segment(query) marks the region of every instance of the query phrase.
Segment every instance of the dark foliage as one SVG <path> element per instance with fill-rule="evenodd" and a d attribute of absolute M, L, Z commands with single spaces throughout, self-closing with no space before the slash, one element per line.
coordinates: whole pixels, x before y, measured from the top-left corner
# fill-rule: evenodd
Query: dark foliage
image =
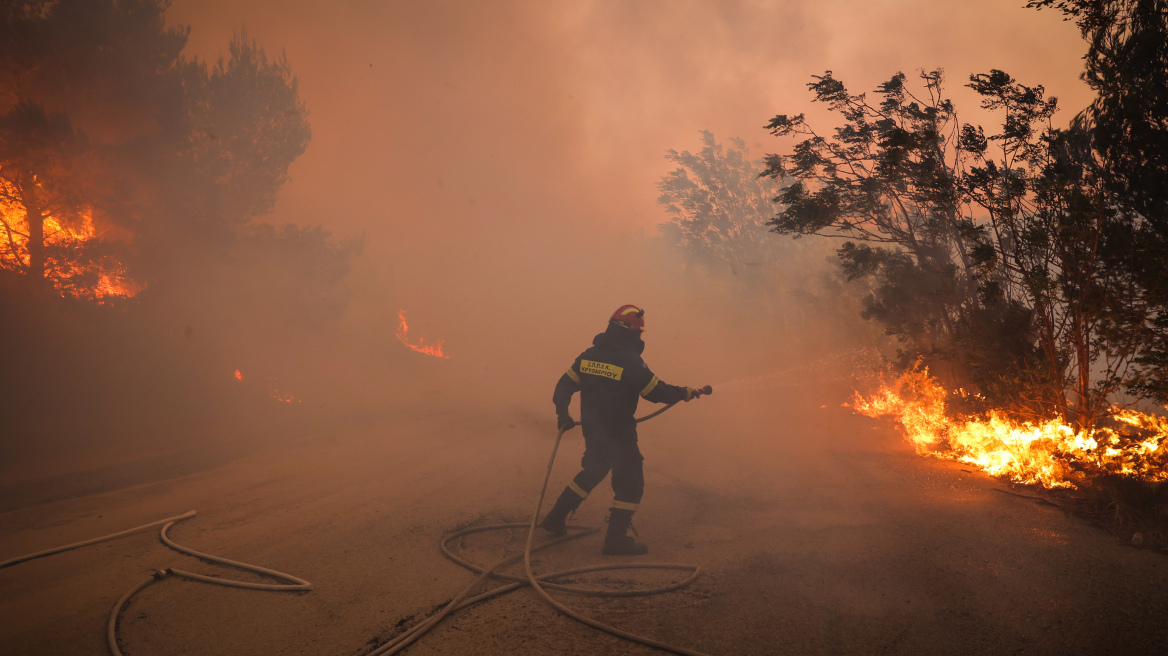
<path fill-rule="evenodd" d="M 268 380 L 308 333 L 342 314 L 349 300 L 344 282 L 361 240 L 336 240 L 320 227 L 271 226 L 257 221 L 272 209 L 292 162 L 304 152 L 310 137 L 307 112 L 286 58 L 272 59 L 241 29 L 214 66 L 182 56 L 188 29 L 165 26 L 166 0 L 16 0 L 0 4 L 0 220 L 0 332 L 10 351 L 0 362 L 1 453 L 6 456 L 50 458 L 66 446 L 76 450 L 124 447 L 127 453 L 205 439 L 227 416 L 269 417 L 280 404 Z M 102 296 L 93 290 L 115 270 L 134 284 L 134 297 Z M 250 375 L 242 384 L 230 375 L 242 366 Z M 232 424 L 257 429 L 251 419 Z M 60 239 L 77 231 L 84 238 Z"/>
<path fill-rule="evenodd" d="M 1080 115 L 1079 120 L 1092 131 L 1100 155 L 1110 179 L 1125 194 L 1124 201 L 1141 214 L 1161 237 L 1168 237 L 1168 187 L 1162 182 L 1168 178 L 1168 98 L 1168 4 L 1162 0 L 1039 0 L 1028 3 L 1035 8 L 1057 8 L 1076 22 L 1089 46 L 1083 78 L 1097 94 L 1096 99 Z"/>
<path fill-rule="evenodd" d="M 86 275 L 101 267 L 92 258 L 115 254 L 131 279 L 147 287 L 165 286 L 174 273 L 220 257 L 238 237 L 240 226 L 270 210 L 292 161 L 304 151 L 310 137 L 306 111 L 286 59 L 269 60 L 263 49 L 240 30 L 214 67 L 182 56 L 188 30 L 164 27 L 166 3 L 159 0 L 62 0 L 55 2 L 24 1 L 9 4 L 2 16 L 0 50 L 0 168 L 1 214 L 26 218 L 29 233 L 19 232 L 10 220 L 4 227 L 9 244 L 3 266 L 35 278 Z M 59 253 L 71 267 L 44 260 L 53 246 L 41 229 L 50 222 L 70 226 L 84 214 L 104 237 L 103 252 Z M 13 245 L 14 231 L 28 242 L 24 253 Z M 60 279 L 56 286 L 67 293 L 78 282 Z"/>
<path fill-rule="evenodd" d="M 969 86 L 983 98 L 982 106 L 1003 116 L 996 131 L 957 122 L 955 106 L 944 97 L 941 71 L 921 72 L 921 92 L 913 92 L 900 72 L 875 89 L 876 99 L 852 94 L 828 72 L 808 83 L 815 99 L 837 112 L 843 122 L 829 139 L 817 133 L 799 116 L 778 115 L 766 126 L 774 135 L 801 137 L 787 157 L 769 156 L 766 176 L 794 181 L 778 196 L 784 207 L 769 223 L 779 234 L 812 234 L 853 239 L 837 252 L 849 278 L 869 278 L 875 286 L 864 313 L 902 341 L 905 367 L 923 356 L 957 385 L 969 386 L 982 398 L 993 398 L 1026 417 L 1063 416 L 1085 426 L 1092 423 L 1122 384 L 1133 357 L 1131 328 L 1116 320 L 1119 308 L 1134 311 L 1126 295 L 1128 275 L 1103 255 L 1117 249 L 1109 235 L 1122 216 L 1097 168 L 1088 133 L 1079 128 L 1056 129 L 1051 122 L 1058 103 L 1039 86 L 1026 86 L 997 70 L 971 77 Z"/>
<path fill-rule="evenodd" d="M 1163 318 L 1168 312 L 1168 73 L 1168 3 L 1163 0 L 1044 0 L 1031 2 L 1030 7 L 1057 9 L 1076 22 L 1089 46 L 1083 78 L 1097 94 L 1095 100 L 1075 118 L 1092 136 L 1100 174 L 1124 214 L 1124 224 L 1104 247 L 1104 257 L 1125 274 L 1125 283 L 1134 291 L 1127 303 L 1116 309 L 1113 329 L 1128 336 L 1128 347 L 1137 351 L 1130 390 L 1168 405 L 1168 323 Z"/>

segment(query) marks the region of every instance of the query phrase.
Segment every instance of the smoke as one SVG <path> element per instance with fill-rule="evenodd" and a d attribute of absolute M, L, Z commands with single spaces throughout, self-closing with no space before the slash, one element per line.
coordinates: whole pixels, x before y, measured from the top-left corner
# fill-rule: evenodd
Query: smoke
<path fill-rule="evenodd" d="M 768 2 L 348 3 L 340 7 L 306 2 L 179 2 L 170 9 L 168 20 L 192 26 L 188 51 L 210 58 L 241 23 L 270 48 L 284 47 L 311 113 L 314 141 L 295 164 L 273 215 L 301 224 L 321 223 L 338 234 L 365 234 L 367 244 L 354 276 L 354 308 L 382 334 L 391 336 L 402 307 L 433 338 L 445 338 L 453 367 L 468 359 L 514 369 L 520 363 L 549 376 L 594 332 L 610 309 L 628 301 L 645 305 L 659 330 L 687 331 L 660 312 L 671 294 L 684 304 L 686 296 L 655 277 L 640 248 L 664 217 L 657 205 L 655 183 L 667 169 L 664 150 L 695 147 L 700 129 L 744 138 L 755 156 L 784 149 L 760 128 L 775 113 L 808 111 L 807 77 L 830 68 L 860 91 L 886 79 L 898 70 L 944 66 L 958 100 L 966 73 L 1002 66 L 1021 79 L 1042 82 L 1071 108 L 1086 104 L 1087 90 L 1077 79 L 1081 41 L 1073 25 L 1017 7 L 1017 3 L 903 2 L 862 7 L 850 2 Z"/>
<path fill-rule="evenodd" d="M 304 643 L 352 653 L 431 613 L 465 574 L 438 562 L 432 541 L 452 527 L 525 517 L 543 474 L 554 429 L 552 387 L 619 305 L 633 303 L 647 309 L 644 359 L 667 384 L 714 387 L 714 394 L 665 413 L 641 431 L 647 494 L 637 522 L 662 559 L 698 563 L 713 576 L 648 615 L 648 631 L 736 653 L 766 653 L 776 641 L 870 646 L 920 634 L 916 642 L 952 649 L 951 621 L 934 633 L 917 631 L 933 617 L 998 617 L 1002 647 L 1032 646 L 1014 624 L 1020 578 L 1003 587 L 997 563 L 1020 564 L 1066 585 L 1038 587 L 1022 601 L 1042 609 L 1085 588 L 1049 564 L 1067 564 L 1065 540 L 1043 549 L 1008 525 L 1030 514 L 989 503 L 980 482 L 910 463 L 911 446 L 841 408 L 858 372 L 878 367 L 882 338 L 857 316 L 857 295 L 834 272 L 830 243 L 803 238 L 775 270 L 792 279 L 751 289 L 734 274 L 693 267 L 657 239 L 659 179 L 674 167 L 664 152 L 701 148 L 700 131 L 744 140 L 753 158 L 788 149 L 761 128 L 775 113 L 801 114 L 820 124 L 827 113 L 809 105 L 808 77 L 830 69 L 858 93 L 903 70 L 944 67 L 965 121 L 978 116 L 960 85 L 967 74 L 999 67 L 1062 98 L 1068 115 L 1089 97 L 1078 77 L 1083 46 L 1074 25 L 1021 7 L 1021 0 L 636 0 L 345 0 L 172 0 L 165 23 L 191 27 L 183 54 L 213 66 L 241 27 L 296 77 L 312 133 L 270 208 L 225 236 L 200 221 L 219 176 L 194 182 L 171 170 L 157 197 L 127 190 L 167 222 L 159 235 L 191 246 L 142 255 L 163 280 L 128 303 L 103 306 L 33 295 L 0 271 L 0 511 L 6 513 L 9 556 L 39 550 L 196 507 L 203 518 L 193 539 L 320 581 L 319 593 L 282 607 L 244 595 L 163 590 L 154 610 L 125 612 L 119 622 L 126 651 L 163 653 L 177 643 L 210 654 L 231 643 L 248 652 Z M 112 599 L 157 562 L 144 538 L 122 550 L 92 549 L 10 576 L 12 652 L 89 651 L 97 634 L 103 621 Z M 466 624 L 483 645 L 511 645 L 527 630 L 546 631 L 548 615 L 512 600 Z M 561 444 L 548 502 L 572 474 L 584 444 L 575 430 Z M 610 493 L 604 483 L 572 522 L 600 526 Z M 1092 605 L 1062 604 L 1030 628 L 1096 612 Z M 443 359 L 409 349 L 397 336 L 404 310 L 411 344 L 442 344 Z M 155 159 L 129 152 L 125 170 L 155 172 Z M 1069 637 L 1115 648 L 1114 630 Z M 437 649 L 465 649 L 467 631 L 453 631 Z M 546 557 L 589 563 L 593 546 Z M 33 507 L 35 503 L 119 488 L 125 491 Z M 103 116 L 118 125 L 151 126 L 113 110 Z M 953 581 L 977 600 L 952 601 Z M 722 623 L 723 634 L 704 630 L 698 616 Z M 980 619 L 966 632 L 984 645 Z M 125 244 L 143 245 L 132 224 Z M 1105 553 L 1093 570 L 1116 567 Z M 965 560 L 980 564 L 955 578 Z"/>
<path fill-rule="evenodd" d="M 330 259 L 300 248 L 293 232 L 249 233 L 246 268 L 225 263 L 214 280 L 183 278 L 157 330 L 169 336 L 134 357 L 152 363 L 180 349 L 184 356 L 157 384 L 171 391 L 149 399 L 180 399 L 181 414 L 156 403 L 141 439 L 157 446 L 166 422 L 199 415 L 192 407 L 231 405 L 232 394 L 293 394 L 301 403 L 256 414 L 246 405 L 225 412 L 230 431 L 200 423 L 179 429 L 195 442 L 217 431 L 245 441 L 328 422 L 361 421 L 421 404 L 469 414 L 517 407 L 534 418 L 550 416 L 551 386 L 619 304 L 635 303 L 648 309 L 647 360 L 668 383 L 696 386 L 791 370 L 793 360 L 850 352 L 855 330 L 822 326 L 843 318 L 828 312 L 784 324 L 722 280 L 699 281 L 655 256 L 656 225 L 667 218 L 656 204 L 656 182 L 669 168 L 663 151 L 697 147 L 699 130 L 745 139 L 754 156 L 784 150 L 760 128 L 774 113 L 808 111 L 807 77 L 831 68 L 857 90 L 873 86 L 898 70 L 945 66 L 956 89 L 968 72 L 1004 67 L 1020 79 L 1043 83 L 1070 108 L 1086 104 L 1087 90 L 1077 79 L 1081 42 L 1073 26 L 1005 2 L 905 2 L 858 6 L 851 2 L 350 2 L 238 2 L 176 0 L 166 15 L 168 25 L 192 27 L 184 54 L 214 63 L 241 25 L 270 53 L 284 52 L 309 114 L 313 138 L 295 162 L 272 210 L 254 221 L 322 227 L 336 236 L 335 249 L 360 239 L 364 248 L 345 251 L 353 266 L 323 285 L 296 277 L 298 262 Z M 443 342 L 448 361 L 410 351 L 395 338 L 400 310 L 408 311 L 411 337 Z M 195 372 L 217 391 L 193 403 L 180 380 Z M 246 375 L 247 391 L 231 375 L 238 367 Z M 101 366 L 118 369 L 120 359 L 110 356 Z M 278 307 L 255 302 L 277 297 Z"/>

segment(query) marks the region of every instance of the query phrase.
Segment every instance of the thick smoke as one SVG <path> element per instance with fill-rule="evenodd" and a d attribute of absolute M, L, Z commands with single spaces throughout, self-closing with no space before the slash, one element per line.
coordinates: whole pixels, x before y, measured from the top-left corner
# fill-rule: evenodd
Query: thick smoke
<path fill-rule="evenodd" d="M 955 464 L 916 458 L 902 437 L 844 409 L 855 371 L 872 367 L 884 338 L 858 316 L 860 290 L 842 283 L 831 255 L 836 244 L 807 237 L 775 250 L 790 257 L 771 268 L 784 284 L 743 284 L 749 273 L 689 260 L 659 237 L 658 181 L 675 167 L 665 152 L 700 149 L 704 129 L 725 143 L 738 136 L 754 158 L 789 150 L 761 127 L 777 113 L 805 113 L 817 127 L 831 117 L 810 103 L 809 78 L 830 69 L 858 93 L 903 72 L 944 67 L 963 121 L 978 122 L 975 97 L 961 87 L 969 73 L 1001 68 L 1078 108 L 1086 104 L 1076 27 L 1011 0 L 649 0 L 414 0 L 171 0 L 165 25 L 188 26 L 184 61 L 214 67 L 241 29 L 295 77 L 311 135 L 269 198 L 226 228 L 204 219 L 220 179 L 171 176 L 156 195 L 129 193 L 121 198 L 156 211 L 160 233 L 123 225 L 125 251 L 160 280 L 131 300 L 103 305 L 30 291 L 12 272 L 0 272 L 0 559 L 105 534 L 196 508 L 199 518 L 173 527 L 172 538 L 189 547 L 303 576 L 316 586 L 310 594 L 280 595 L 168 580 L 136 596 L 115 625 L 125 653 L 365 653 L 444 607 L 472 576 L 440 558 L 434 543 L 455 528 L 528 519 L 555 432 L 551 395 L 554 383 L 622 303 L 647 309 L 646 362 L 669 384 L 714 386 L 714 396 L 680 406 L 641 428 L 647 490 L 636 520 L 654 560 L 701 564 L 698 584 L 666 595 L 618 600 L 572 599 L 573 608 L 637 632 L 710 653 L 1010 652 L 1067 644 L 1070 651 L 1144 653 L 1163 643 L 1164 598 L 1153 559 L 1127 553 L 1052 509 L 1000 493 L 995 482 Z M 92 654 L 101 650 L 111 603 L 158 566 L 236 577 L 208 562 L 178 556 L 144 533 L 4 570 L 0 643 L 13 653 Z M 596 653 L 627 649 L 546 610 L 521 590 L 458 615 L 414 648 L 422 653 Z M 592 564 L 603 538 L 599 535 L 538 553 L 539 572 Z M 524 544 L 516 533 L 471 536 L 456 546 L 476 562 L 492 562 Z M 545 509 L 576 469 L 584 444 L 578 429 L 561 442 Z M 152 130 L 142 93 L 126 96 L 103 119 Z M 602 528 L 611 492 L 603 482 L 571 522 Z M 668 581 L 673 572 L 572 577 L 628 591 L 631 581 Z M 153 173 L 181 139 L 148 157 L 127 149 L 126 169 Z M 443 341 L 444 360 L 410 350 L 396 336 L 404 309 L 411 343 Z M 147 7 L 147 0 L 58 0 L 61 5 Z M 211 145 L 227 133 L 212 128 L 199 136 Z"/>
<path fill-rule="evenodd" d="M 171 21 L 193 25 L 189 49 L 209 57 L 240 23 L 271 47 L 285 47 L 312 115 L 314 137 L 307 153 L 296 162 L 274 213 L 282 219 L 368 237 L 359 268 L 381 292 L 379 313 L 388 336 L 400 305 L 447 338 L 452 352 L 475 359 L 505 343 L 555 342 L 588 317 L 603 317 L 609 305 L 635 301 L 654 308 L 639 245 L 664 218 L 656 203 L 656 181 L 668 167 L 661 157 L 667 148 L 693 148 L 703 128 L 724 138 L 742 136 L 756 155 L 782 150 L 760 127 L 774 112 L 805 110 L 807 76 L 830 68 L 867 87 L 898 71 L 941 65 L 952 71 L 951 88 L 961 86 L 965 73 L 1001 65 L 1022 79 L 1040 80 L 1072 106 L 1084 104 L 1077 63 L 1065 55 L 1083 48 L 1074 28 L 1003 2 L 969 8 L 965 3 L 907 3 L 879 10 L 846 3 L 731 3 L 355 3 L 341 9 L 306 3 L 174 3 Z"/>
<path fill-rule="evenodd" d="M 1077 61 L 1065 54 L 1082 48 L 1073 27 L 1016 9 L 1015 3 L 905 2 L 888 11 L 842 2 L 808 3 L 436 3 L 178 2 L 166 13 L 168 25 L 191 27 L 184 54 L 214 64 L 241 26 L 271 55 L 284 53 L 307 110 L 313 136 L 293 165 L 270 213 L 250 219 L 276 228 L 255 228 L 206 280 L 174 266 L 175 294 L 148 351 L 128 356 L 107 348 L 89 387 L 126 375 L 120 364 L 144 360 L 145 392 L 128 386 L 115 417 L 152 414 L 158 418 L 133 429 L 133 446 L 91 462 L 96 466 L 135 458 L 141 445 L 187 447 L 215 435 L 237 445 L 259 437 L 286 439 L 285 422 L 361 420 L 422 401 L 476 413 L 504 404 L 547 416 L 551 384 L 619 304 L 634 302 L 649 309 L 648 360 L 668 381 L 695 386 L 781 371 L 797 353 L 834 348 L 823 336 L 862 333 L 848 328 L 831 334 L 813 321 L 777 322 L 715 280 L 698 281 L 661 257 L 655 226 L 667 218 L 655 202 L 666 149 L 696 148 L 701 129 L 744 138 L 755 155 L 783 150 L 760 127 L 773 113 L 806 109 L 808 75 L 831 68 L 859 84 L 875 84 L 898 70 L 944 65 L 959 87 L 964 72 L 1003 66 L 1022 79 L 1040 80 L 1075 107 L 1083 104 Z M 77 425 L 37 454 L 101 451 L 121 442 L 117 420 L 107 421 L 96 438 Z M 405 349 L 394 337 L 401 309 L 408 310 L 413 336 L 444 340 L 449 360 L 432 359 Z M 280 232 L 285 222 L 334 233 L 331 253 L 352 266 L 336 268 L 299 233 Z M 209 408 L 234 408 L 240 394 L 268 398 L 274 390 L 302 401 L 257 412 L 245 404 L 209 422 Z M 191 378 L 215 380 L 207 398 L 187 390 Z M 133 330 L 113 329 L 132 345 Z M 318 277 L 303 278 L 305 263 Z"/>

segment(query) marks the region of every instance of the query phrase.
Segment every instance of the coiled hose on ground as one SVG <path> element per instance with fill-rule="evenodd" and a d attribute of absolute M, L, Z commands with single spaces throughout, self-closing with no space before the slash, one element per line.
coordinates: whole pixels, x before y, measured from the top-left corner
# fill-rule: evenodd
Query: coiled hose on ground
<path fill-rule="evenodd" d="M 167 530 L 176 523 L 195 516 L 197 512 L 193 510 L 184 514 L 150 523 L 124 531 L 23 556 L 0 562 L 0 569 L 31 560 L 133 534 L 161 524 L 160 538 L 164 544 L 177 551 L 203 560 L 229 566 L 286 581 L 286 585 L 262 584 L 211 577 L 179 569 L 156 570 L 154 574 L 134 586 L 118 600 L 111 612 L 107 626 L 107 641 L 112 656 L 123 656 L 118 646 L 116 634 L 117 621 L 121 611 L 130 598 L 152 583 L 170 576 L 174 576 L 213 584 L 257 590 L 296 591 L 307 591 L 312 589 L 312 584 L 297 577 L 269 569 L 203 553 L 181 546 L 169 539 Z"/>
<path fill-rule="evenodd" d="M 594 620 L 565 606 L 550 596 L 547 589 L 595 597 L 625 597 L 654 595 L 686 587 L 700 576 L 700 568 L 693 565 L 666 563 L 621 563 L 580 567 L 536 576 L 531 568 L 531 554 L 558 544 L 597 533 L 599 528 L 569 526 L 573 533 L 533 545 L 536 526 L 560 442 L 566 430 L 562 428 L 557 434 L 537 503 L 528 523 L 510 523 L 467 528 L 448 535 L 440 543 L 440 550 L 447 558 L 479 575 L 471 584 L 444 606 L 440 612 L 426 619 L 370 652 L 366 656 L 389 656 L 406 648 L 453 612 L 495 596 L 529 585 L 548 603 L 560 612 L 592 627 L 629 640 L 685 656 L 706 656 L 702 653 L 634 634 Z M 214 584 L 257 590 L 301 592 L 312 590 L 312 584 L 297 577 L 269 569 L 195 551 L 177 544 L 168 537 L 167 530 L 176 523 L 195 516 L 196 510 L 184 514 L 150 523 L 124 531 L 30 554 L 0 562 L 0 569 L 38 558 L 130 535 L 162 524 L 160 539 L 169 547 L 190 556 L 281 580 L 287 584 L 263 584 L 212 577 L 174 568 L 159 570 L 133 587 L 118 600 L 111 612 L 107 627 L 108 645 L 112 656 L 123 656 L 117 644 L 116 628 L 120 613 L 133 596 L 154 582 L 172 576 Z M 551 581 L 579 574 L 618 569 L 664 569 L 690 572 L 689 576 L 678 582 L 649 589 L 617 591 L 561 585 Z M 522 529 L 529 529 L 524 551 L 501 560 L 485 568 L 461 558 L 450 549 L 449 542 L 461 537 L 485 531 Z M 511 582 L 471 597 L 470 593 L 489 577 Z M 521 560 L 524 564 L 524 577 L 506 574 L 497 571 Z M 641 423 L 655 417 L 674 406 L 675 402 L 639 419 Z"/>
<path fill-rule="evenodd" d="M 566 430 L 561 428 L 557 433 L 539 496 L 529 522 L 489 525 L 464 529 L 449 535 L 440 542 L 440 549 L 447 558 L 480 575 L 473 582 L 446 604 L 440 612 L 422 621 L 371 652 L 366 656 L 389 656 L 398 653 L 455 611 L 491 597 L 529 585 L 549 604 L 558 611 L 583 623 L 610 634 L 666 651 L 687 656 L 707 656 L 702 653 L 634 634 L 597 621 L 566 607 L 548 594 L 548 589 L 594 597 L 623 597 L 652 595 L 676 590 L 689 585 L 700 576 L 700 568 L 695 565 L 667 563 L 619 563 L 581 567 L 535 576 L 531 566 L 531 554 L 563 542 L 597 533 L 600 529 L 580 526 L 568 526 L 575 532 L 533 545 L 535 531 L 560 443 Z M 578 574 L 619 569 L 665 569 L 691 572 L 689 576 L 678 582 L 650 589 L 626 591 L 613 591 L 556 584 L 551 581 Z M 451 551 L 448 543 L 462 536 L 485 531 L 521 529 L 528 528 L 524 553 L 512 555 L 484 568 L 464 560 Z M 472 597 L 467 596 L 487 578 L 510 579 L 510 583 Z M 499 573 L 500 569 L 515 563 L 523 559 L 525 576 L 521 577 Z M 636 419 L 638 423 L 649 420 L 672 408 L 677 403 L 671 403 L 646 416 Z M 702 393 L 710 393 L 708 386 Z"/>

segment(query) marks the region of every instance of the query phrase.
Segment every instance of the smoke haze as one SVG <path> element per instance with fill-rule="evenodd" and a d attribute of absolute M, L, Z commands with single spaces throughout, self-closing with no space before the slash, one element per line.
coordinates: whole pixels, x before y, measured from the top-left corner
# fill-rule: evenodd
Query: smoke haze
<path fill-rule="evenodd" d="M 439 557 L 434 543 L 456 527 L 527 520 L 555 430 L 551 394 L 557 379 L 622 303 L 647 308 L 646 360 L 666 383 L 714 386 L 716 395 L 668 412 L 641 432 L 647 492 L 637 520 L 658 561 L 699 563 L 706 574 L 692 587 L 651 598 L 571 601 L 630 630 L 714 653 L 1004 653 L 1040 651 L 1142 653 L 1163 641 L 1166 600 L 1156 554 L 1117 548 L 1109 536 L 1050 507 L 1002 494 L 1001 482 L 952 462 L 919 458 L 898 433 L 842 408 L 857 372 L 878 367 L 884 338 L 859 318 L 859 298 L 840 281 L 827 240 L 797 240 L 778 297 L 749 292 L 738 272 L 709 275 L 663 245 L 656 228 L 670 217 L 657 203 L 667 149 L 700 150 L 702 129 L 723 143 L 740 136 L 753 158 L 789 150 L 761 127 L 776 114 L 803 114 L 826 131 L 827 111 L 811 104 L 806 82 L 829 69 L 856 94 L 903 72 L 943 67 L 962 121 L 983 122 L 966 77 L 997 68 L 1060 98 L 1064 124 L 1091 96 L 1079 77 L 1085 47 L 1074 25 L 1016 0 L 439 1 L 173 0 L 166 25 L 191 27 L 184 54 L 214 64 L 243 26 L 274 61 L 284 52 L 313 133 L 272 207 L 190 268 L 168 250 L 150 254 L 167 283 L 108 307 L 16 285 L 19 275 L 0 271 L 0 310 L 19 308 L 21 321 L 0 320 L 0 340 L 12 343 L 0 374 L 0 560 L 110 533 L 196 507 L 199 517 L 173 528 L 177 543 L 300 575 L 318 586 L 309 594 L 252 593 L 170 581 L 136 597 L 115 626 L 126 653 L 365 653 L 447 604 L 470 576 Z M 180 558 L 146 534 L 6 569 L 0 580 L 1 643 L 16 653 L 91 654 L 102 650 L 110 604 L 155 567 L 213 565 Z M 411 653 L 601 653 L 615 649 L 613 640 L 555 615 L 521 590 L 467 611 L 411 648 Z M 600 537 L 540 552 L 539 572 L 573 568 L 597 559 Z M 576 430 L 565 435 L 548 490 L 550 502 L 576 470 L 584 442 Z M 456 546 L 476 562 L 498 561 L 523 542 L 518 531 L 494 542 L 473 535 Z M 603 482 L 572 522 L 601 527 L 610 493 Z M 415 352 L 398 341 L 400 310 L 408 318 L 410 343 L 441 344 L 447 360 Z"/>
<path fill-rule="evenodd" d="M 786 148 L 760 128 L 774 113 L 815 113 L 805 86 L 810 76 L 830 69 L 855 92 L 872 88 L 899 70 L 944 67 L 964 120 L 978 121 L 973 93 L 961 88 L 970 73 L 1000 68 L 1063 99 L 1064 121 L 1088 101 L 1088 90 L 1078 79 L 1083 45 L 1075 27 L 1055 14 L 1022 9 L 1022 2 L 548 2 L 544 3 L 272 2 L 179 2 L 167 14 L 171 24 L 192 26 L 186 53 L 213 60 L 241 24 L 273 53 L 283 48 L 299 81 L 314 133 L 307 152 L 296 161 L 273 214 L 274 220 L 323 225 L 334 233 L 366 236 L 365 249 L 350 280 L 355 292 L 350 315 L 392 346 L 398 308 L 406 308 L 417 334 L 445 339 L 451 362 L 419 362 L 418 367 L 470 368 L 463 373 L 485 382 L 487 366 L 523 373 L 508 379 L 510 385 L 534 376 L 544 388 L 597 330 L 612 307 L 631 301 L 649 308 L 651 362 L 673 354 L 657 351 L 667 334 L 679 353 L 709 348 L 686 337 L 695 313 L 684 311 L 693 299 L 661 279 L 639 246 L 665 217 L 656 204 L 656 182 L 668 168 L 661 155 L 667 148 L 695 148 L 699 130 L 709 129 L 722 140 L 742 136 L 755 157 Z"/>
<path fill-rule="evenodd" d="M 647 359 L 666 381 L 692 385 L 722 382 L 784 369 L 791 355 L 817 349 L 856 328 L 831 328 L 822 322 L 855 323 L 850 306 L 812 316 L 792 305 L 790 316 L 762 313 L 717 280 L 697 281 L 653 254 L 656 226 L 667 218 L 656 202 L 666 149 L 697 149 L 699 130 L 710 130 L 722 141 L 742 136 L 753 157 L 786 149 L 760 127 L 777 112 L 825 118 L 822 108 L 809 106 L 808 77 L 830 69 L 856 92 L 873 87 L 899 70 L 944 67 L 965 120 L 978 120 L 973 94 L 960 87 L 969 73 L 1000 67 L 1063 98 L 1066 119 L 1089 99 L 1078 77 L 1082 45 L 1075 27 L 1052 14 L 1024 10 L 1015 2 L 659 2 L 437 3 L 177 2 L 167 11 L 168 26 L 191 26 L 184 55 L 214 63 L 241 27 L 273 56 L 285 53 L 308 111 L 313 135 L 264 221 L 323 227 L 341 240 L 361 238 L 363 247 L 340 291 L 290 275 L 296 260 L 323 261 L 317 251 L 267 257 L 257 251 L 232 256 L 249 267 L 215 280 L 190 279 L 172 287 L 160 351 L 177 348 L 226 386 L 237 367 L 259 386 L 298 396 L 305 413 L 374 413 L 421 399 L 468 408 L 504 400 L 538 416 L 550 415 L 550 386 L 618 305 L 631 302 L 648 308 Z M 413 339 L 444 340 L 449 360 L 436 360 L 405 349 L 395 337 L 400 309 L 407 310 Z M 165 380 L 154 386 L 181 398 L 142 405 L 188 404 L 188 413 L 203 414 L 196 401 Z M 801 241 L 826 273 L 828 245 Z M 277 296 L 299 314 L 255 301 Z"/>
<path fill-rule="evenodd" d="M 1074 25 L 1010 2 L 623 2 L 437 3 L 178 2 L 165 15 L 169 26 L 191 26 L 184 55 L 215 63 L 241 27 L 274 57 L 284 52 L 308 112 L 313 135 L 263 222 L 297 224 L 311 232 L 256 231 L 225 257 L 231 265 L 189 274 L 170 262 L 168 298 L 153 298 L 160 313 L 146 320 L 162 338 L 156 344 L 116 321 L 102 329 L 122 341 L 78 342 L 68 358 L 87 361 L 92 377 L 72 381 L 79 400 L 124 367 L 117 380 L 137 381 L 104 407 L 105 428 L 84 425 L 85 412 L 38 414 L 9 437 L 8 476 L 32 476 L 31 459 L 51 457 L 97 465 L 140 456 L 145 450 L 252 434 L 257 421 L 278 435 L 285 425 L 228 408 L 230 430 L 210 426 L 211 407 L 230 408 L 238 368 L 255 395 L 296 396 L 298 414 L 280 421 L 380 413 L 424 400 L 473 413 L 503 402 L 538 417 L 550 416 L 550 386 L 618 305 L 631 302 L 649 309 L 646 358 L 666 381 L 691 385 L 724 382 L 787 369 L 792 357 L 834 348 L 833 341 L 862 332 L 852 306 L 820 294 L 810 314 L 806 303 L 764 313 L 726 281 L 697 279 L 660 252 L 655 226 L 668 218 L 656 202 L 666 149 L 698 149 L 700 130 L 710 130 L 722 141 L 742 136 L 753 157 L 786 149 L 760 127 L 777 112 L 827 116 L 808 102 L 808 77 L 830 69 L 855 92 L 871 88 L 897 71 L 943 66 L 965 120 L 979 120 L 972 93 L 960 87 L 969 73 L 1001 68 L 1062 98 L 1066 119 L 1088 100 L 1087 88 L 1077 79 L 1082 44 Z M 407 350 L 395 337 L 402 308 L 408 312 L 412 339 L 444 340 L 448 361 Z M 805 282 L 829 273 L 828 244 L 801 240 L 806 262 L 822 262 L 823 273 L 789 269 Z M 336 234 L 335 246 L 313 247 L 313 225 Z M 356 246 L 361 251 L 347 275 L 332 264 Z M 215 381 L 207 398 L 186 388 L 194 378 Z M 65 445 L 77 442 L 118 453 L 103 458 Z M 13 379 L 13 404 L 36 390 Z M 135 430 L 118 416 L 152 416 Z"/>

